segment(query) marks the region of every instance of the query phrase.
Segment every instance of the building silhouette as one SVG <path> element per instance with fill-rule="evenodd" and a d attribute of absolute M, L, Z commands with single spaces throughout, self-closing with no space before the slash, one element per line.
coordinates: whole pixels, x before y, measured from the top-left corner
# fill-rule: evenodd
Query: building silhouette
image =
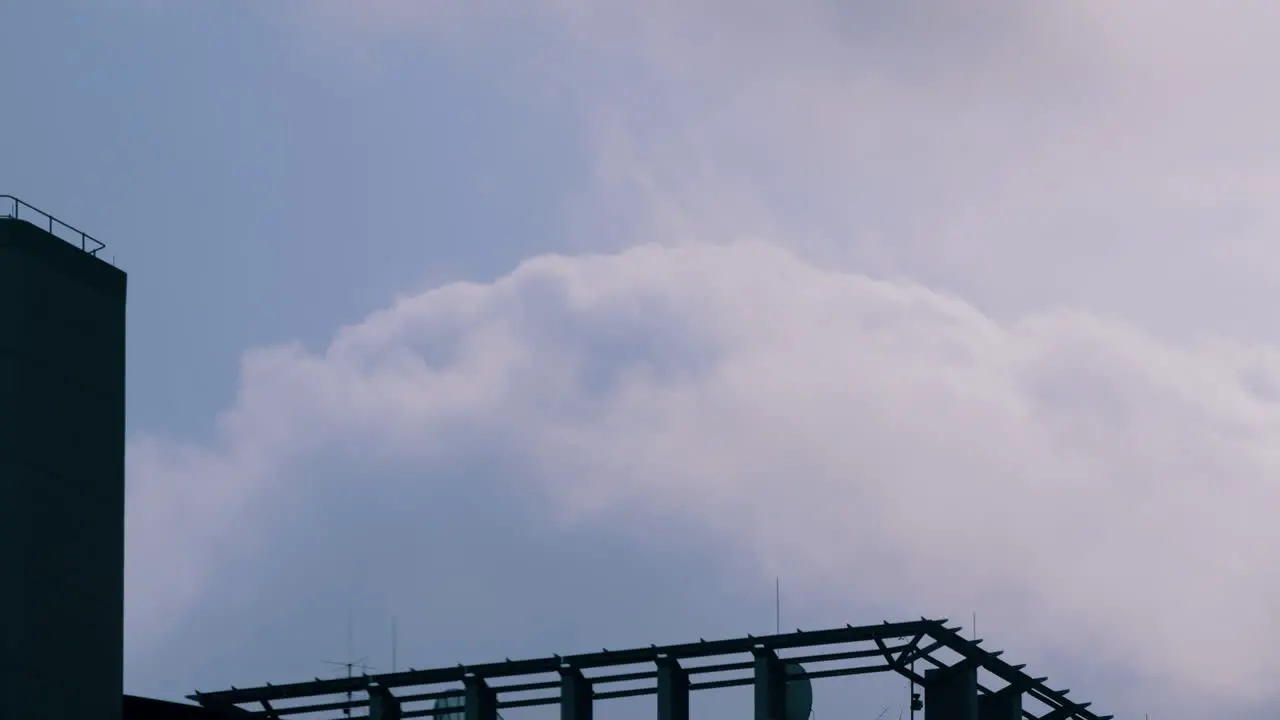
<path fill-rule="evenodd" d="M 4 583 L 0 583 L 0 720 L 191 720 L 226 717 L 200 707 L 123 695 L 126 274 L 103 259 L 102 242 L 11 196 L 0 196 L 0 556 L 6 560 Z"/>
<path fill-rule="evenodd" d="M 0 719 L 24 720 L 75 718 L 121 719 L 123 617 L 126 274 L 96 256 L 101 244 L 12 198 L 0 197 L 11 205 L 9 214 L 31 218 L 0 217 L 0 551 L 7 560 L 5 592 L 0 592 L 0 638 Z M 76 245 L 57 236 L 70 230 Z"/>

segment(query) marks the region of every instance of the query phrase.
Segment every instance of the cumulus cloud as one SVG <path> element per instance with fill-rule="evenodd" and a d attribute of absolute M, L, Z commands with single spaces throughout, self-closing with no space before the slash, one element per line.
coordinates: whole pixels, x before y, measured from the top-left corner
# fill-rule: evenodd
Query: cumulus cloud
<path fill-rule="evenodd" d="M 254 498 L 287 481 L 289 464 L 334 447 L 405 463 L 433 464 L 443 454 L 512 453 L 561 522 L 624 533 L 646 544 L 673 528 L 778 568 L 831 604 L 856 596 L 962 615 L 975 606 L 1010 635 L 1122 668 L 1190 698 L 1260 698 L 1280 661 L 1269 645 L 1279 585 L 1271 564 L 1280 360 L 1271 308 L 1276 302 L 1279 103 L 1266 92 L 1278 52 L 1268 38 L 1280 9 L 1263 2 L 890 3 L 668 1 L 617 3 L 559 0 L 533 5 L 380 2 L 316 4 L 329 28 L 414 32 L 465 57 L 481 33 L 519 35 L 518 80 L 533 97 L 572 104 L 589 123 L 596 171 L 566 225 L 604 255 L 534 258 L 495 284 L 455 284 L 408 297 L 337 336 L 321 354 L 290 346 L 248 354 L 241 393 L 224 418 L 218 447 L 186 447 L 140 438 L 131 445 L 131 544 L 131 604 L 155 635 L 187 606 L 222 553 L 256 522 Z M 1216 626 L 1205 653 L 1175 630 L 1211 618 Z M 771 243 L 710 245 L 743 237 L 768 237 Z M 185 572 L 161 584 L 162 567 Z"/>
<path fill-rule="evenodd" d="M 641 247 L 610 256 L 535 258 L 492 285 L 448 285 L 405 299 L 338 334 L 321 354 L 290 347 L 256 351 L 245 358 L 243 392 L 224 418 L 220 448 L 178 453 L 141 440 L 131 447 L 131 583 L 148 633 L 159 636 L 201 588 L 200 569 L 212 567 L 220 547 L 253 538 L 269 520 L 250 511 L 287 473 L 272 472 L 327 445 L 414 465 L 450 454 L 508 454 L 521 459 L 518 479 L 559 509 L 557 521 L 637 537 L 671 532 L 764 559 L 766 574 L 780 567 L 809 596 L 834 603 L 855 591 L 861 600 L 951 611 L 979 606 L 999 631 L 1126 670 L 1189 696 L 1255 698 L 1280 663 L 1272 644 L 1280 585 L 1271 556 L 1279 538 L 1270 519 L 1280 500 L 1280 355 L 1262 347 L 1167 344 L 1123 323 L 1065 311 L 996 322 L 960 299 L 916 285 L 815 268 L 779 246 L 750 242 L 723 247 Z M 1190 643 L 1177 631 L 1204 618 L 1215 618 L 1215 636 Z M 147 580 L 187 573 L 160 595 Z M 182 532 L 157 520 L 183 506 L 198 509 L 176 517 Z"/>

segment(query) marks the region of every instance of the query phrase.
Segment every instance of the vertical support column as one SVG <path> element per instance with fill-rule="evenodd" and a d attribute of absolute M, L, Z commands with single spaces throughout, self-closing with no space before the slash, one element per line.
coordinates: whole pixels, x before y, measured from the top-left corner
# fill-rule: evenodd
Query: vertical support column
<path fill-rule="evenodd" d="M 658 720 L 689 720 L 689 679 L 688 674 L 675 659 L 664 657 L 657 660 L 657 686 Z"/>
<path fill-rule="evenodd" d="M 561 720 L 592 720 L 593 704 L 593 694 L 590 682 L 577 668 L 561 667 Z"/>
<path fill-rule="evenodd" d="M 968 662 L 962 662 L 954 666 L 930 670 L 925 673 L 925 720 L 978 720 L 977 693 L 977 668 Z"/>
<path fill-rule="evenodd" d="M 370 705 L 369 716 L 370 720 L 401 720 L 401 706 L 399 700 L 391 693 L 389 689 L 380 685 L 369 685 L 368 690 Z"/>
<path fill-rule="evenodd" d="M 979 720 L 1022 720 L 1022 700 L 1023 694 L 1012 685 L 999 691 L 978 696 L 978 714 Z"/>
<path fill-rule="evenodd" d="M 480 676 L 468 675 L 464 678 L 465 700 L 464 716 L 466 720 L 497 720 L 497 698 L 494 692 Z M 439 715 L 435 720 L 440 720 Z"/>
<path fill-rule="evenodd" d="M 787 673 L 783 664 L 772 650 L 758 646 L 752 650 L 755 660 L 754 681 L 755 701 L 755 720 L 786 720 Z"/>

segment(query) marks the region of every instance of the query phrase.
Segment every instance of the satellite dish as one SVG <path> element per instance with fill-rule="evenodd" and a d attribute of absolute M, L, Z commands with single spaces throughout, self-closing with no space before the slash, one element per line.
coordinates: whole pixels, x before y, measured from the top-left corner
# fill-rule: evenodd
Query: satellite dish
<path fill-rule="evenodd" d="M 788 678 L 786 696 L 786 720 L 808 720 L 811 714 L 813 697 L 811 680 L 802 666 L 795 663 L 788 663 L 785 667 Z"/>
<path fill-rule="evenodd" d="M 433 708 L 437 710 L 452 709 L 457 711 L 445 713 L 435 715 L 436 720 L 465 720 L 465 697 L 462 695 L 452 695 L 436 699 Z M 498 720 L 502 720 L 501 714 L 497 714 Z"/>

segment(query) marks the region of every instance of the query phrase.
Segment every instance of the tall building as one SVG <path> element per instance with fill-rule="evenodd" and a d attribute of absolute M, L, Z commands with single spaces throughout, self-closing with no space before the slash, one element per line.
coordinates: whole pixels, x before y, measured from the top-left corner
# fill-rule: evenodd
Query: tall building
<path fill-rule="evenodd" d="M 75 232 L 75 245 L 53 234 L 65 235 L 64 226 L 7 197 L 24 218 L 0 217 L 0 559 L 0 720 L 122 719 L 126 274 L 90 252 L 100 244 Z"/>

